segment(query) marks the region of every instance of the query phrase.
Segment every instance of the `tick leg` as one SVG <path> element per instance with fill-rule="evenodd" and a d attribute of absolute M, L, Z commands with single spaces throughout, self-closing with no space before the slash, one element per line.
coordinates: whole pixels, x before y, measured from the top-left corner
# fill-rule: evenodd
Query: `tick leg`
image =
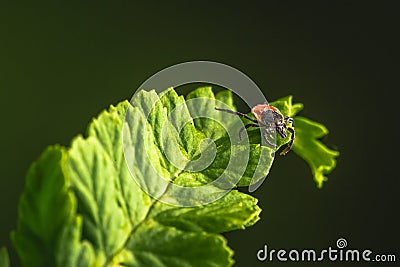
<path fill-rule="evenodd" d="M 285 115 L 285 120 L 286 124 L 288 121 L 290 123 L 293 128 L 294 126 L 294 119 L 290 117 L 286 116 Z"/>
<path fill-rule="evenodd" d="M 291 134 L 291 139 L 288 145 L 280 154 L 281 155 L 285 155 L 291 150 L 294 143 L 295 136 L 295 132 L 294 128 L 292 128 L 288 127 L 287 129 Z"/>
<path fill-rule="evenodd" d="M 249 117 L 249 116 L 240 112 L 236 112 L 228 109 L 223 109 L 215 107 L 216 110 L 226 112 L 232 114 L 237 115 L 241 117 L 245 118 L 255 123 L 258 123 L 258 121 Z"/>
<path fill-rule="evenodd" d="M 244 126 L 240 129 L 239 134 L 240 141 L 242 141 L 242 135 L 244 130 L 251 127 L 261 127 L 257 124 L 248 124 Z"/>

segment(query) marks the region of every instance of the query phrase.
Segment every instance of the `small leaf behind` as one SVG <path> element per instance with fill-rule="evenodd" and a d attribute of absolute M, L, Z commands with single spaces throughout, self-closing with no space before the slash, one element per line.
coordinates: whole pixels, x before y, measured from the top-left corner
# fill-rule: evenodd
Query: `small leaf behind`
<path fill-rule="evenodd" d="M 81 229 L 79 224 L 75 224 L 76 220 L 80 220 L 76 217 L 76 201 L 73 194 L 69 190 L 69 181 L 65 173 L 66 150 L 58 146 L 51 146 L 45 150 L 38 160 L 30 167 L 27 175 L 25 187 L 19 205 L 17 226 L 16 230 L 11 233 L 11 239 L 14 246 L 17 251 L 24 266 L 94 266 L 94 255 L 90 251 L 90 247 L 89 243 L 83 244 L 80 241 L 81 237 L 80 235 Z M 69 239 L 65 239 L 67 233 L 73 226 L 74 238 L 74 243 L 70 243 Z M 83 259 L 80 255 L 84 255 Z"/>
<path fill-rule="evenodd" d="M 1 247 L 0 250 L 0 266 L 5 267 L 9 267 L 10 265 L 9 257 L 8 252 L 6 248 L 7 247 Z"/>
<path fill-rule="evenodd" d="M 329 173 L 335 168 L 336 164 L 335 158 L 339 155 L 339 152 L 328 148 L 319 140 L 321 138 L 328 134 L 327 128 L 321 124 L 300 116 L 295 116 L 296 134 L 296 141 L 293 148 L 294 152 L 306 161 L 309 165 L 318 187 L 321 188 L 323 184 L 328 179 L 324 176 Z"/>
<path fill-rule="evenodd" d="M 294 142 L 293 151 L 308 163 L 312 172 L 315 182 L 320 189 L 323 185 L 323 182 L 327 181 L 327 177 L 325 175 L 329 174 L 336 166 L 336 162 L 335 158 L 339 155 L 339 152 L 329 148 L 318 139 L 322 138 L 328 134 L 327 128 L 323 125 L 301 116 L 296 116 L 297 113 L 303 109 L 303 105 L 299 103 L 293 104 L 292 101 L 292 96 L 287 96 L 270 103 L 279 109 L 283 115 L 294 117 L 295 125 L 296 137 Z M 278 144 L 277 149 L 289 142 L 290 136 L 284 139 L 278 138 L 277 141 Z"/>

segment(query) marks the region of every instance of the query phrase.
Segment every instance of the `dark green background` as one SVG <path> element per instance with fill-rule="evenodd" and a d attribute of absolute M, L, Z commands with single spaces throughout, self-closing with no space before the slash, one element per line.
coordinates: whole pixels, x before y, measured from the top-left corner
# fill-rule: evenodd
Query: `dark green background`
<path fill-rule="evenodd" d="M 305 104 L 303 115 L 324 123 L 331 131 L 325 142 L 337 146 L 341 153 L 337 167 L 321 191 L 316 188 L 308 166 L 293 153 L 276 160 L 269 176 L 260 189 L 254 193 L 263 209 L 260 221 L 250 229 L 226 234 L 229 244 L 234 249 L 237 266 L 253 266 L 257 264 L 256 253 L 265 244 L 277 249 L 334 247 L 339 236 L 346 238 L 350 248 L 369 248 L 378 253 L 396 253 L 399 260 L 399 177 L 396 166 L 398 135 L 394 107 L 398 102 L 393 94 L 398 87 L 398 61 L 394 56 L 398 49 L 395 42 L 399 27 L 394 6 L 379 4 L 322 3 L 310 5 L 284 1 L 270 1 L 264 5 L 231 3 L 216 5 L 212 2 L 192 3 L 188 1 L 158 5 L 133 4 L 128 1 L 116 1 L 112 4 L 59 4 L 0 4 L 0 69 L 1 115 L 0 244 L 10 247 L 9 232 L 15 227 L 18 199 L 23 187 L 25 174 L 29 166 L 48 145 L 57 143 L 68 145 L 74 136 L 84 131 L 91 118 L 109 105 L 129 98 L 141 83 L 154 73 L 169 65 L 192 60 L 211 60 L 231 65 L 249 75 L 262 89 L 269 101 L 293 93 L 295 100 Z M 17 266 L 16 254 L 11 250 L 13 265 Z M 248 107 L 240 106 L 241 110 L 248 111 Z M 308 265 L 297 263 L 292 266 Z"/>

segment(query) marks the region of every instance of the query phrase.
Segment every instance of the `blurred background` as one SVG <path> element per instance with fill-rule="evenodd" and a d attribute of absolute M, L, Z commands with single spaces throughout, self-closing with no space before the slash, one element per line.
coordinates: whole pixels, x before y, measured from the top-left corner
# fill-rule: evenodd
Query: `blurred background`
<path fill-rule="evenodd" d="M 25 174 L 29 166 L 48 145 L 57 143 L 68 146 L 73 137 L 84 132 L 91 119 L 108 106 L 130 98 L 139 85 L 156 72 L 171 65 L 192 60 L 210 60 L 230 65 L 245 73 L 256 82 L 270 101 L 292 93 L 295 101 L 304 103 L 305 108 L 301 115 L 309 117 L 326 125 L 331 132 L 323 141 L 341 152 L 336 168 L 322 189 L 317 189 L 307 165 L 293 153 L 277 158 L 269 176 L 260 189 L 253 193 L 262 208 L 261 220 L 250 229 L 224 234 L 235 253 L 236 266 L 281 266 L 278 262 L 259 262 L 255 254 L 266 244 L 271 248 L 297 249 L 334 247 L 338 238 L 346 238 L 350 248 L 370 249 L 377 253 L 396 254 L 399 261 L 399 177 L 396 165 L 398 134 L 395 107 L 398 102 L 394 94 L 398 87 L 398 60 L 395 56 L 399 22 L 394 7 L 383 2 L 368 4 L 322 2 L 311 5 L 285 1 L 267 1 L 263 4 L 216 4 L 212 2 L 171 2 L 159 4 L 136 4 L 129 1 L 115 1 L 111 4 L 97 3 L 17 3 L 9 1 L 0 3 L 0 69 L 1 121 L 0 140 L 1 148 L 0 171 L 0 246 L 5 245 L 9 248 L 13 267 L 19 265 L 15 252 L 11 248 L 9 233 L 16 225 L 18 199 L 23 189 Z M 239 104 L 239 110 L 246 112 L 251 108 Z M 309 262 L 284 265 L 308 266 Z"/>

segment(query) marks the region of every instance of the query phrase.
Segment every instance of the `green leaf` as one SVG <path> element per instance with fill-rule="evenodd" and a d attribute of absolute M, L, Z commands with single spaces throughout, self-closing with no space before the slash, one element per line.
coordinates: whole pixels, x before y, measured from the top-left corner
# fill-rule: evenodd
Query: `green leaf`
<path fill-rule="evenodd" d="M 232 253 L 219 233 L 247 227 L 255 223 L 261 210 L 257 205 L 257 199 L 234 190 L 209 205 L 179 207 L 159 201 L 151 197 L 143 191 L 156 192 L 163 202 L 170 197 L 171 186 L 163 186 L 168 180 L 183 187 L 201 186 L 216 180 L 221 174 L 220 170 L 230 160 L 223 155 L 244 151 L 245 145 L 233 145 L 231 150 L 226 147 L 231 142 L 225 137 L 226 130 L 194 122 L 190 108 L 198 108 L 196 112 L 204 110 L 220 121 L 223 117 L 231 127 L 235 117 L 208 109 L 208 102 L 220 101 L 233 108 L 230 93 L 224 92 L 217 94 L 217 101 L 210 90 L 203 90 L 210 97 L 206 100 L 203 93 L 201 102 L 187 107 L 184 97 L 178 95 L 172 88 L 158 96 L 154 91 L 138 93 L 131 104 L 125 101 L 103 112 L 89 124 L 86 137 L 79 136 L 73 140 L 70 148 L 66 150 L 58 146 L 50 147 L 31 168 L 27 176 L 27 183 L 21 200 L 17 230 L 11 236 L 24 266 L 113 266 L 117 265 L 144 266 L 229 266 L 233 264 Z M 225 174 L 233 187 L 231 176 L 240 180 L 240 171 L 245 172 L 245 183 L 250 183 L 258 163 L 254 159 L 265 149 L 255 144 L 248 150 L 249 164 L 241 170 L 235 165 Z M 204 137 L 213 137 L 220 142 L 213 145 L 211 141 L 204 141 Z M 206 156 L 210 151 L 215 153 L 212 158 Z M 211 188 L 218 189 L 214 184 Z M 243 157 L 236 156 L 237 160 Z"/>
<path fill-rule="evenodd" d="M 336 162 L 335 158 L 339 155 L 340 152 L 330 149 L 319 140 L 321 138 L 328 134 L 327 128 L 321 124 L 300 116 L 296 116 L 297 113 L 303 109 L 303 105 L 299 103 L 293 104 L 292 101 L 292 96 L 287 96 L 271 103 L 271 104 L 279 109 L 283 115 L 294 117 L 295 123 L 296 136 L 293 148 L 293 151 L 307 162 L 311 169 L 315 182 L 320 189 L 323 185 L 323 182 L 327 181 L 327 177 L 324 176 L 328 174 L 336 167 Z M 290 135 L 285 139 L 278 139 L 278 149 L 290 141 Z"/>
<path fill-rule="evenodd" d="M 119 247 L 123 244 L 125 235 L 129 234 L 129 218 L 124 215 L 124 210 L 117 201 L 117 188 L 116 183 L 117 173 L 114 166 L 114 160 L 106 154 L 96 138 L 90 137 L 85 140 L 79 137 L 73 142 L 69 153 L 68 166 L 70 171 L 72 187 L 78 201 L 78 213 L 82 215 L 83 221 L 83 234 L 93 246 L 97 254 L 101 257 L 111 255 L 117 251 Z M 114 176 L 114 180 L 109 178 Z"/>
<path fill-rule="evenodd" d="M 7 249 L 5 247 L 1 247 L 0 250 L 0 266 L 5 267 L 9 267 L 10 265 L 9 257 Z"/>
<path fill-rule="evenodd" d="M 75 138 L 68 149 L 57 146 L 49 147 L 28 171 L 25 188 L 19 206 L 17 229 L 12 233 L 11 238 L 24 266 L 229 266 L 233 264 L 232 253 L 220 233 L 249 227 L 259 220 L 260 209 L 255 198 L 235 190 L 226 191 L 226 187 L 247 186 L 256 183 L 268 174 L 273 162 L 273 149 L 260 145 L 255 131 L 249 131 L 249 140 L 239 140 L 238 133 L 243 124 L 240 118 L 223 112 L 215 111 L 215 107 L 235 109 L 230 91 L 222 91 L 215 96 L 210 87 L 204 87 L 191 92 L 185 100 L 171 88 L 159 95 L 154 91 L 139 91 L 130 103 L 125 101 L 104 111 L 89 124 L 86 137 L 79 136 Z M 322 153 L 324 146 L 314 139 L 320 137 L 317 131 L 307 123 L 296 117 L 299 138 L 294 150 L 315 166 L 315 175 L 321 172 L 320 167 L 323 162 L 304 152 L 304 147 L 312 146 L 314 150 Z M 290 96 L 275 103 L 286 114 L 293 115 L 302 108 L 301 104 L 292 105 Z M 206 205 L 208 199 L 216 200 Z M 282 140 L 281 145 L 288 141 Z"/>
<path fill-rule="evenodd" d="M 223 197 L 220 201 L 196 208 L 179 208 L 175 207 L 159 213 L 153 217 L 154 220 L 166 226 L 173 226 L 183 231 L 202 232 L 202 231 L 216 233 L 226 232 L 237 229 L 242 229 L 255 223 L 259 219 L 258 215 L 262 210 L 256 205 L 258 200 L 250 196 L 242 194 L 235 190 Z"/>
<path fill-rule="evenodd" d="M 73 194 L 68 189 L 69 182 L 65 173 L 65 169 L 66 153 L 64 149 L 58 146 L 51 146 L 40 157 L 37 162 L 33 163 L 28 172 L 24 191 L 21 197 L 18 214 L 17 229 L 11 233 L 12 242 L 18 253 L 24 266 L 86 266 L 93 265 L 94 260 L 90 252 L 86 253 L 90 248 L 90 244 L 80 242 L 80 227 L 75 222 L 80 219 L 76 214 L 76 201 Z M 65 239 L 72 226 L 75 238 L 72 248 L 70 239 Z M 68 251 L 68 260 L 64 257 Z"/>
<path fill-rule="evenodd" d="M 135 236 L 127 245 L 127 250 L 133 252 L 128 260 L 123 263 L 129 266 L 221 266 L 230 266 L 233 264 L 232 255 L 232 251 L 226 246 L 226 242 L 222 236 L 205 232 L 190 232 L 178 230 L 174 227 L 166 227 L 159 224 L 150 219 L 140 226 Z"/>
<path fill-rule="evenodd" d="M 103 258 L 96 258 L 95 252 L 91 243 L 86 240 L 82 240 L 82 219 L 80 216 L 76 216 L 73 221 L 63 227 L 63 229 L 59 237 L 59 241 L 54 253 L 55 254 L 56 262 L 55 266 L 78 266 L 82 267 L 89 266 L 102 266 Z"/>
<path fill-rule="evenodd" d="M 335 158 L 339 155 L 339 152 L 328 148 L 319 140 L 321 138 L 328 134 L 327 128 L 321 124 L 300 116 L 295 117 L 296 133 L 296 140 L 293 148 L 294 152 L 306 161 L 309 165 L 318 187 L 321 188 L 323 184 L 327 179 L 325 175 L 330 173 L 335 168 L 336 164 Z"/>

